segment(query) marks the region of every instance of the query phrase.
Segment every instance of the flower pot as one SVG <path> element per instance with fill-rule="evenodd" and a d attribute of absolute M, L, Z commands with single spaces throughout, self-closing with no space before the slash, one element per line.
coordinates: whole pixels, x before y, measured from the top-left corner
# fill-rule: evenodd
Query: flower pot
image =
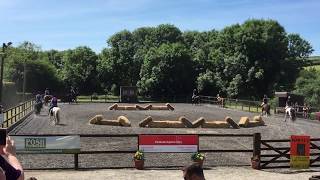
<path fill-rule="evenodd" d="M 144 168 L 144 160 L 135 160 L 137 159 L 134 160 L 135 164 L 135 168 L 139 170 L 143 170 Z"/>
<path fill-rule="evenodd" d="M 203 167 L 204 160 L 194 160 L 194 162 L 199 164 L 201 168 L 202 167 Z"/>

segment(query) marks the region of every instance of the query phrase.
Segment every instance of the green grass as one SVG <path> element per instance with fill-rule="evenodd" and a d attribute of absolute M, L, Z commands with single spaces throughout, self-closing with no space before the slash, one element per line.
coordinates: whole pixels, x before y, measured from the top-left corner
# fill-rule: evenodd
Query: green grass
<path fill-rule="evenodd" d="M 308 70 L 312 68 L 314 68 L 318 71 L 320 71 L 320 65 L 314 65 L 312 66 L 304 67 L 304 69 Z"/>
<path fill-rule="evenodd" d="M 238 105 L 234 104 L 226 104 L 225 106 L 226 108 L 235 109 L 241 110 L 249 112 L 253 112 L 256 113 L 261 111 L 261 108 L 258 107 L 258 108 L 255 106 L 250 106 L 250 110 L 248 105 L 244 105 L 236 104 Z"/>

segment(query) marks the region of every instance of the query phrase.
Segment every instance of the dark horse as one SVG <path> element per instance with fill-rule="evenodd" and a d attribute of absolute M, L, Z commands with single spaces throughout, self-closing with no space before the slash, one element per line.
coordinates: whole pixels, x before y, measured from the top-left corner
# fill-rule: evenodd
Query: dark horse
<path fill-rule="evenodd" d="M 77 93 L 68 93 L 67 96 L 67 102 L 70 104 L 74 102 L 77 103 Z"/>
<path fill-rule="evenodd" d="M 38 114 L 36 115 L 40 114 L 41 110 L 43 105 L 42 102 L 38 102 L 34 104 L 35 114 Z"/>
<path fill-rule="evenodd" d="M 44 95 L 43 99 L 44 103 L 45 106 L 46 104 L 46 107 L 52 98 L 52 96 L 50 95 Z"/>
<path fill-rule="evenodd" d="M 195 104 L 200 104 L 200 96 L 197 96 L 193 95 L 192 98 L 192 105 L 194 104 L 197 105 Z"/>
<path fill-rule="evenodd" d="M 270 105 L 268 104 L 263 104 L 262 107 L 262 111 L 261 116 L 269 116 L 270 114 Z"/>

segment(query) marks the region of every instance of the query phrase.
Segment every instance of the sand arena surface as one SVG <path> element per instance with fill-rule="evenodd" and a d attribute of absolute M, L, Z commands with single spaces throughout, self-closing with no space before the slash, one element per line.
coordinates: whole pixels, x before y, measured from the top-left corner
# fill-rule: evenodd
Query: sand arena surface
<path fill-rule="evenodd" d="M 47 108 L 44 108 L 39 116 L 32 115 L 10 133 L 19 135 L 26 134 L 137 134 L 141 133 L 180 134 L 204 133 L 221 134 L 250 134 L 258 132 L 262 133 L 262 139 L 287 139 L 293 134 L 307 134 L 313 137 L 320 137 L 320 122 L 316 121 L 298 119 L 294 122 L 283 122 L 283 116 L 273 116 L 262 119 L 265 121 L 266 126 L 247 128 L 234 129 L 184 128 L 175 129 L 171 128 L 139 128 L 138 123 L 149 115 L 155 120 L 176 120 L 179 116 L 184 116 L 192 122 L 201 117 L 203 117 L 208 120 L 223 120 L 226 116 L 230 116 L 237 124 L 242 116 L 247 116 L 251 119 L 257 114 L 222 108 L 210 105 L 193 106 L 190 104 L 172 104 L 175 109 L 174 111 L 115 111 L 107 109 L 112 103 L 101 103 L 89 104 L 85 103 L 83 104 L 59 104 L 61 111 L 61 124 L 56 126 L 52 126 L 47 115 Z M 132 158 L 133 154 L 97 154 L 93 155 L 79 155 L 79 164 L 80 168 L 119 167 L 133 167 Z M 112 138 L 102 137 L 100 138 L 81 138 L 81 150 L 133 150 L 137 149 L 137 138 Z M 73 155 L 57 155 L 44 154 L 40 155 L 18 155 L 24 167 L 29 168 L 58 168 L 73 167 Z M 200 137 L 200 149 L 252 149 L 252 137 Z M 252 153 L 207 153 L 204 167 L 212 167 L 224 165 L 249 165 Z M 155 153 L 147 153 L 145 165 L 154 167 L 163 166 L 183 166 L 190 163 L 190 154 L 179 154 L 169 153 L 165 154 Z M 126 127 L 95 125 L 90 125 L 88 120 L 97 114 L 101 114 L 107 119 L 115 119 L 119 116 L 124 115 L 130 120 L 132 127 Z"/>

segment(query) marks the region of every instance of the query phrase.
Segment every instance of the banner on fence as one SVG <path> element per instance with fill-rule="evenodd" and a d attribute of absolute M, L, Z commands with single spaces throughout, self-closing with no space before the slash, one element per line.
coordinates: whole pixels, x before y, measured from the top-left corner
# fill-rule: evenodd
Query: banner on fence
<path fill-rule="evenodd" d="M 290 149 L 290 166 L 291 168 L 300 169 L 305 169 L 309 168 L 310 162 L 310 136 L 301 136 L 293 135 L 291 136 Z"/>
<path fill-rule="evenodd" d="M 80 152 L 80 136 L 11 136 L 15 143 L 17 153 L 71 153 L 71 154 Z"/>
<path fill-rule="evenodd" d="M 198 144 L 199 140 L 198 139 L 198 135 L 139 135 L 139 150 L 141 150 L 145 152 L 197 152 L 198 150 Z"/>

